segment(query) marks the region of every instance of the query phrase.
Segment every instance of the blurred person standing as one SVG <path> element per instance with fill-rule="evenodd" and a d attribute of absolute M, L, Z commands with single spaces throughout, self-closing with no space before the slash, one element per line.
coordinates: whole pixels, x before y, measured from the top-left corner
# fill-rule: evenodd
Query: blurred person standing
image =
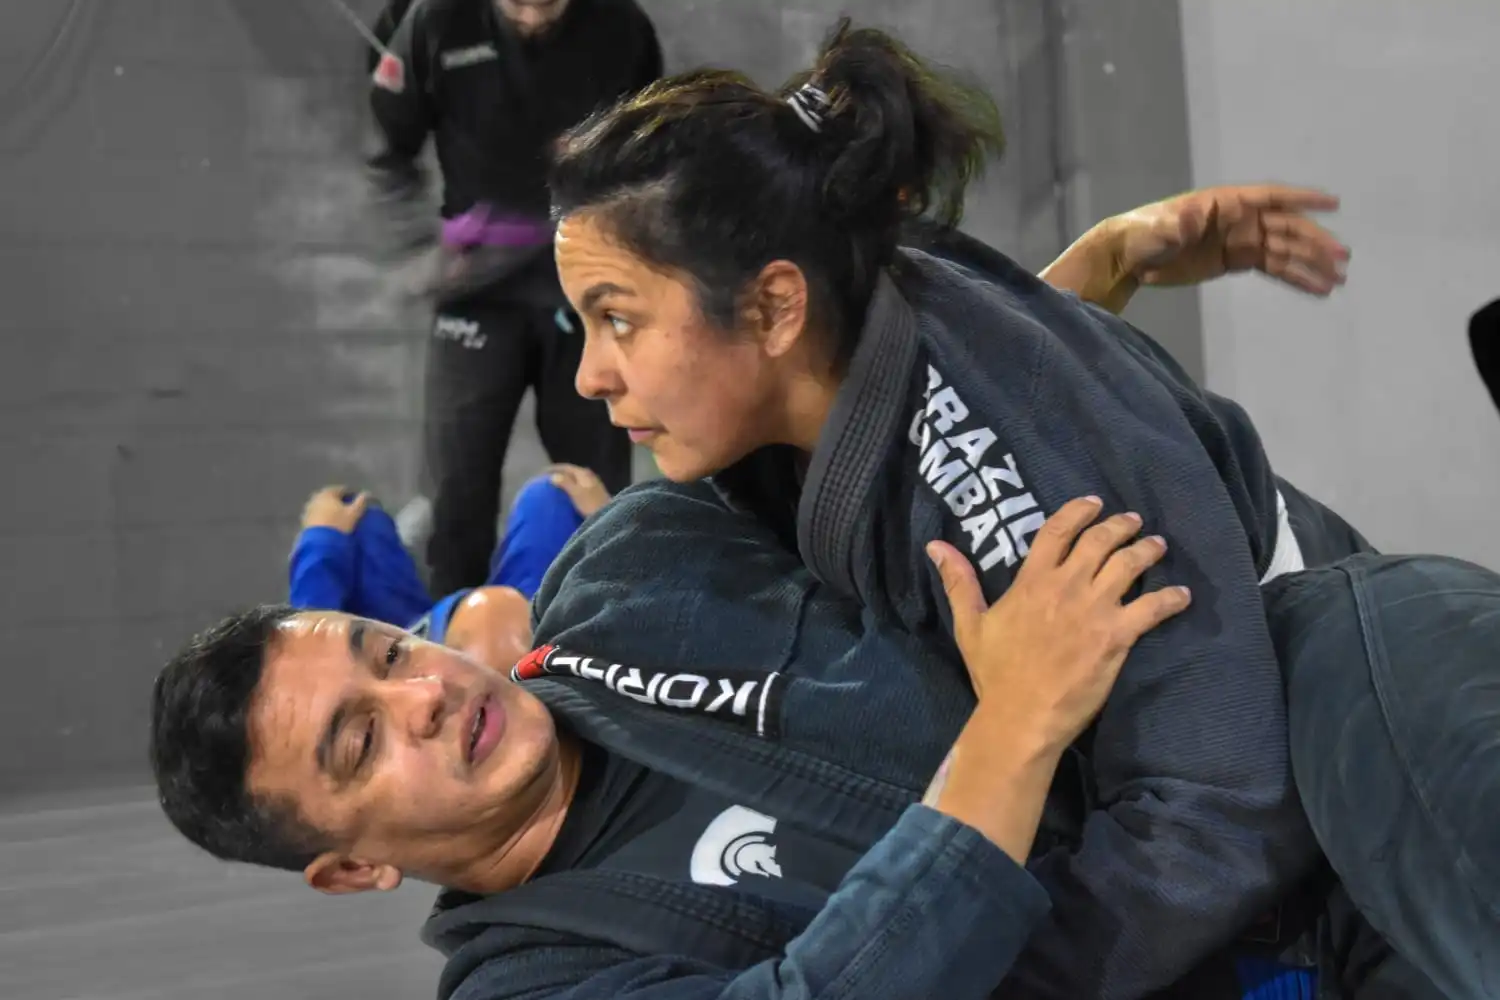
<path fill-rule="evenodd" d="M 424 410 L 425 487 L 433 501 L 432 532 L 426 548 L 431 587 L 439 594 L 477 585 L 486 578 L 488 556 L 495 546 L 504 460 L 515 417 L 527 389 L 535 393 L 537 430 L 551 461 L 594 468 L 612 493 L 630 484 L 631 446 L 625 431 L 611 427 L 605 403 L 581 398 L 572 385 L 582 348 L 582 327 L 561 293 L 553 260 L 546 172 L 552 140 L 594 110 L 647 85 L 662 74 L 662 57 L 653 26 L 634 0 L 391 0 L 373 28 L 384 49 L 372 55 L 370 95 L 380 147 L 368 162 L 379 197 L 392 217 L 410 220 L 414 209 L 425 205 L 425 175 L 419 160 L 431 135 L 442 178 L 439 266 L 431 286 L 435 314 L 428 347 Z"/>

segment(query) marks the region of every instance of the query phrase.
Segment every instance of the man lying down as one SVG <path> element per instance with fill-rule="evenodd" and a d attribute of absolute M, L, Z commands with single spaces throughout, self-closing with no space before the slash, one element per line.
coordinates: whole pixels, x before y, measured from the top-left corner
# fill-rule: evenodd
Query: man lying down
<path fill-rule="evenodd" d="M 1023 869 L 1058 760 L 1097 710 L 1135 637 L 1188 604 L 1172 587 L 1124 602 L 1126 592 L 1162 552 L 1123 517 L 1094 525 L 1099 505 L 1083 500 L 1058 513 L 1022 584 L 986 612 L 972 570 L 950 549 L 947 562 L 970 675 L 925 682 L 922 657 L 898 633 L 866 630 L 845 605 L 819 599 L 811 577 L 752 532 L 727 537 L 694 585 L 636 588 L 633 578 L 593 579 L 594 553 L 623 541 L 671 546 L 699 504 L 722 513 L 707 487 L 642 489 L 582 530 L 577 557 L 541 601 L 543 636 L 603 649 L 623 614 L 640 626 L 617 649 L 650 654 L 630 667 L 581 663 L 580 674 L 605 681 L 550 679 L 574 660 L 557 651 L 533 655 L 508 676 L 390 626 L 337 613 L 266 607 L 226 621 L 199 638 L 165 669 L 154 691 L 152 755 L 166 813 L 187 836 L 219 856 L 302 871 L 311 886 L 333 893 L 395 888 L 407 875 L 455 889 L 428 931 L 451 956 L 444 996 L 814 996 L 836 988 L 861 996 L 983 997 L 1002 979 L 1048 899 Z M 1026 640 L 1011 624 L 1045 610 L 1058 629 Z M 490 908 L 510 898 L 522 907 L 513 922 Z M 972 685 L 1005 697 L 973 699 Z M 541 895 L 509 894 L 523 883 Z"/>
<path fill-rule="evenodd" d="M 1121 606 L 1130 583 L 1160 552 L 1119 518 L 1104 522 L 1067 544 L 1098 512 L 1086 500 L 1063 508 L 1012 590 L 986 614 L 965 563 L 950 551 L 944 574 L 960 621 L 967 677 L 901 633 L 877 630 L 836 600 L 753 522 L 729 511 L 707 487 L 654 484 L 630 490 L 577 534 L 537 596 L 539 651 L 507 674 L 386 625 L 336 613 L 264 608 L 224 622 L 188 646 L 158 680 L 153 703 L 153 760 L 166 813 L 189 838 L 221 857 L 301 871 L 310 885 L 332 894 L 394 888 L 407 876 L 449 887 L 423 935 L 449 957 L 439 995 L 464 1000 L 522 997 L 985 997 L 1001 981 L 1048 902 L 1017 862 L 1075 829 L 1088 766 L 1069 746 L 1097 707 L 1129 640 L 1184 605 L 1164 590 Z M 1267 591 L 1288 654 L 1319 662 L 1360 651 L 1329 646 L 1329 610 L 1349 589 L 1340 574 L 1301 573 L 1293 589 Z M 1231 963 L 1206 962 L 1175 996 L 1271 996 L 1253 976 L 1256 930 L 1250 926 Z M 1500 614 L 1473 632 L 1446 639 L 1455 659 L 1500 640 Z M 1447 562 L 1427 559 L 1375 568 L 1416 578 Z M 1414 645 L 1404 641 L 1388 668 L 1406 676 Z M 1411 637 L 1434 625 L 1408 616 L 1398 624 Z M 1078 942 L 1078 961 L 1087 961 L 1097 942 Z M 684 572 L 663 577 L 658 567 L 675 559 Z M 1491 609 L 1500 587 L 1487 576 Z"/>

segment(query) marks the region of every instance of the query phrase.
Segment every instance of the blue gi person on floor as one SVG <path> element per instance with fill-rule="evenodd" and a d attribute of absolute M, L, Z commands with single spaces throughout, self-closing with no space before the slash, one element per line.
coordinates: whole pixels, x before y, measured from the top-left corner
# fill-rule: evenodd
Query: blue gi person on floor
<path fill-rule="evenodd" d="M 365 492 L 353 492 L 341 486 L 328 486 L 312 494 L 303 510 L 302 527 L 290 555 L 288 603 L 299 609 L 336 610 L 413 629 L 435 642 L 442 642 L 455 610 L 476 588 L 465 588 L 434 598 L 427 589 L 391 515 Z M 526 483 L 518 493 L 508 514 L 502 536 L 492 554 L 484 587 L 511 588 L 530 601 L 555 557 L 585 519 L 610 498 L 601 481 L 588 470 L 573 466 L 558 466 Z"/>

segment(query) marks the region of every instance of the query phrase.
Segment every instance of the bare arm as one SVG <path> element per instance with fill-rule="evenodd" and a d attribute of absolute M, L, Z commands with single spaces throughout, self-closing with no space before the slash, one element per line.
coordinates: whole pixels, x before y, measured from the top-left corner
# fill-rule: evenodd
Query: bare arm
<path fill-rule="evenodd" d="M 1123 311 L 1141 285 L 1140 281 L 1129 269 L 1122 256 L 1123 240 L 1122 230 L 1124 216 L 1107 219 L 1086 232 L 1038 274 L 1042 279 L 1057 288 L 1073 292 L 1080 298 L 1118 315 Z"/>
<path fill-rule="evenodd" d="M 1343 283 L 1350 254 L 1348 248 L 1310 216 L 1338 208 L 1338 199 L 1318 190 L 1277 185 L 1248 185 L 1205 188 L 1152 203 L 1104 220 L 1082 236 L 1039 275 L 1045 282 L 1119 315 L 1142 285 L 1191 286 L 1252 269 L 1310 295 L 1326 296 Z"/>

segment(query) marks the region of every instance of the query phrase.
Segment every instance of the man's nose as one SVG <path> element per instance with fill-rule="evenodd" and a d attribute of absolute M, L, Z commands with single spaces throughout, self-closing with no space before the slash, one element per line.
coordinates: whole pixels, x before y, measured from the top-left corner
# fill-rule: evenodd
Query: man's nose
<path fill-rule="evenodd" d="M 423 740 L 432 739 L 441 731 L 443 722 L 449 710 L 450 697 L 447 685 L 439 676 L 414 676 L 396 681 L 393 696 L 396 700 L 395 713 L 398 723 L 404 727 L 414 739 Z"/>

